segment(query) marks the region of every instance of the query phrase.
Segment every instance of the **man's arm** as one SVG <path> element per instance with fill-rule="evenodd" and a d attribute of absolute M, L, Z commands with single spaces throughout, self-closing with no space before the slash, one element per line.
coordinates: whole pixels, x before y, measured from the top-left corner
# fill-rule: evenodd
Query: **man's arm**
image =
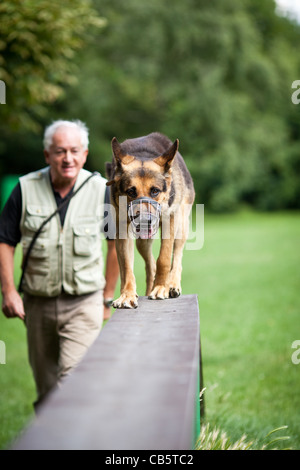
<path fill-rule="evenodd" d="M 117 258 L 117 254 L 115 246 L 115 240 L 107 240 L 107 246 L 108 248 L 106 260 L 106 268 L 105 275 L 106 283 L 103 294 L 104 299 L 113 299 L 115 290 L 119 275 L 119 267 Z M 109 307 L 104 307 L 104 321 L 111 317 L 110 316 L 111 312 Z"/>
<path fill-rule="evenodd" d="M 9 245 L 4 243 L 0 243 L 0 280 L 2 295 L 2 308 L 4 315 L 8 318 L 18 317 L 24 321 L 25 315 L 24 308 L 22 299 L 16 289 L 14 282 L 14 259 L 15 247 Z"/>

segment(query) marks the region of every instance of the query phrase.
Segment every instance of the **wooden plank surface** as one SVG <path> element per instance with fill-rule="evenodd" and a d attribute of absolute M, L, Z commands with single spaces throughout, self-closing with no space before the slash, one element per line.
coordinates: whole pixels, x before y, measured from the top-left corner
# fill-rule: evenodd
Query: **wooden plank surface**
<path fill-rule="evenodd" d="M 103 329 L 98 338 L 71 376 L 68 377 L 60 388 L 53 391 L 35 419 L 15 444 L 14 449 L 54 449 L 61 450 L 76 449 L 135 450 L 144 449 L 158 450 L 191 449 L 193 445 L 193 429 L 196 410 L 196 400 L 199 359 L 199 315 L 197 297 L 193 295 L 185 295 L 178 298 L 159 301 L 150 300 L 145 297 L 139 298 L 139 307 L 134 310 L 117 310 Z"/>

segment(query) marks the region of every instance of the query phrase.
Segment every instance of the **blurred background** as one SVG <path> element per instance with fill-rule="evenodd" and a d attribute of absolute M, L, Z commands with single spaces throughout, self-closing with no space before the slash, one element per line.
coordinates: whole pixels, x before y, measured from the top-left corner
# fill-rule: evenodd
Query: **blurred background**
<path fill-rule="evenodd" d="M 111 161 L 111 140 L 115 135 L 120 141 L 158 131 L 180 141 L 180 150 L 194 179 L 197 203 L 205 205 L 205 223 L 204 248 L 198 251 L 185 251 L 183 262 L 183 294 L 198 294 L 199 302 L 205 390 L 206 423 L 224 429 L 233 441 L 246 433 L 258 448 L 266 444 L 265 437 L 270 431 L 286 426 L 289 442 L 278 442 L 281 449 L 287 445 L 300 450 L 300 365 L 292 362 L 292 344 L 299 339 L 300 235 L 300 18 L 299 0 L 73 0 L 2 0 L 0 4 L 0 78 L 6 85 L 6 104 L 0 104 L 0 185 L 2 206 L 19 176 L 44 166 L 42 143 L 44 127 L 56 119 L 82 119 L 90 129 L 90 152 L 86 168 L 104 173 L 106 161 Z M 0 365 L 0 448 L 5 448 L 32 416 L 35 393 L 27 358 L 24 324 L 0 316 L 0 339 L 6 343 L 7 365 Z M 139 295 L 144 295 L 144 266 L 137 260 L 136 269 Z M 16 283 L 20 273 L 20 253 L 16 260 Z"/>
<path fill-rule="evenodd" d="M 296 20 L 284 16 L 284 0 L 279 0 L 280 11 L 274 0 L 204 0 L 170 1 L 118 0 L 16 1 L 3 0 L 0 6 L 1 23 L 0 40 L 0 77 L 6 84 L 6 105 L 0 106 L 0 176 L 18 172 L 22 174 L 41 167 L 43 160 L 41 139 L 45 125 L 57 118 L 82 119 L 90 129 L 91 140 L 88 167 L 104 172 L 104 162 L 111 159 L 110 141 L 115 135 L 120 140 L 157 131 L 167 134 L 172 140 L 179 138 L 181 151 L 195 180 L 198 203 L 204 203 L 208 211 L 233 211 L 244 205 L 263 210 L 300 208 L 300 119 L 299 106 L 292 103 L 292 83 L 300 77 L 300 27 Z"/>

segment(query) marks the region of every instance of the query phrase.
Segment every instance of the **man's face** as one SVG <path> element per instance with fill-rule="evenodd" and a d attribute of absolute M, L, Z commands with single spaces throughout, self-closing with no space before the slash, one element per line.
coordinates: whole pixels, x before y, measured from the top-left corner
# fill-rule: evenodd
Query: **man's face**
<path fill-rule="evenodd" d="M 57 130 L 53 137 L 53 142 L 48 151 L 44 151 L 46 162 L 50 167 L 50 172 L 53 185 L 62 187 L 74 184 L 81 169 L 84 165 L 86 161 L 88 150 L 84 150 L 81 141 L 79 130 L 71 128 L 65 127 Z"/>

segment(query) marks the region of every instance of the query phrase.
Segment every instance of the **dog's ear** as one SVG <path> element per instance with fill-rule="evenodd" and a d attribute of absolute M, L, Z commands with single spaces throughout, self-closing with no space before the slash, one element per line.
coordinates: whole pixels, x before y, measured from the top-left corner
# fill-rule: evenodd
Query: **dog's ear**
<path fill-rule="evenodd" d="M 154 162 L 158 164 L 160 166 L 165 167 L 165 171 L 169 170 L 173 162 L 175 156 L 178 150 L 179 145 L 179 141 L 177 138 L 175 141 L 169 149 L 162 155 L 154 159 Z"/>
<path fill-rule="evenodd" d="M 123 152 L 121 146 L 118 141 L 116 137 L 115 136 L 112 140 L 111 144 L 113 152 L 113 161 L 111 165 L 110 176 L 111 179 L 113 172 L 114 174 L 114 178 L 107 182 L 106 185 L 109 186 L 119 181 L 120 179 L 120 174 L 123 170 L 122 169 L 123 165 L 126 165 L 130 163 L 134 160 L 134 157 Z"/>
<path fill-rule="evenodd" d="M 117 164 L 127 165 L 127 164 L 131 163 L 134 159 L 134 157 L 130 155 L 126 154 L 124 154 L 118 141 L 116 137 L 114 137 L 111 143 L 114 157 L 115 157 Z"/>
<path fill-rule="evenodd" d="M 120 161 L 123 155 L 120 144 L 119 143 L 116 137 L 114 137 L 111 142 L 112 150 L 113 150 L 113 154 L 116 160 L 119 161 Z"/>

